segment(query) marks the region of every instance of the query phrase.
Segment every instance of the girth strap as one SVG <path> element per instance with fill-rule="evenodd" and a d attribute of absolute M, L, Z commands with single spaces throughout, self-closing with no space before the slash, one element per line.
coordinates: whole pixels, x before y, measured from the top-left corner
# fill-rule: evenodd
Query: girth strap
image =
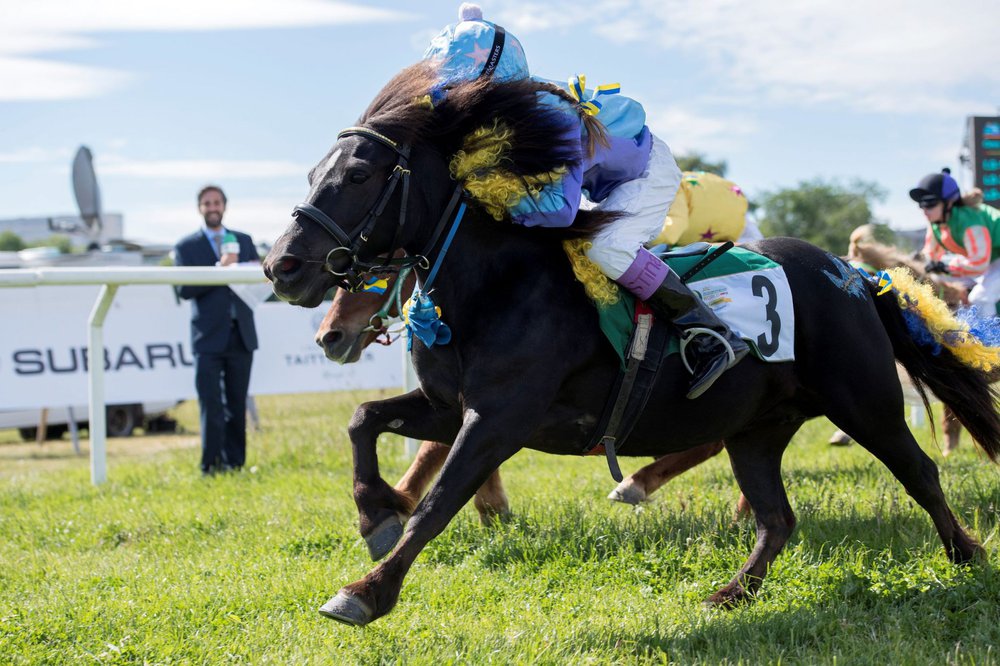
<path fill-rule="evenodd" d="M 653 323 L 653 315 L 647 312 L 638 315 L 636 328 L 630 346 L 627 363 L 627 369 L 619 387 L 619 391 L 603 435 L 599 444 L 604 447 L 611 475 L 618 483 L 624 479 L 617 459 L 615 446 L 622 420 L 625 413 L 640 366 L 646 356 L 650 334 Z"/>
<path fill-rule="evenodd" d="M 613 404 L 610 398 L 595 432 L 594 438 L 585 453 L 596 454 L 603 450 L 606 455 L 611 475 L 618 482 L 624 480 L 617 459 L 637 420 L 644 410 L 658 376 L 672 328 L 667 321 L 657 321 L 643 304 L 637 302 L 636 326 L 630 342 L 625 371 L 620 374 L 610 394 L 613 398 Z M 686 282 L 733 247 L 732 242 L 726 242 L 706 253 L 704 257 L 680 278 Z M 700 247 L 690 247 L 690 251 L 678 256 L 688 256 L 708 250 L 707 244 Z"/>

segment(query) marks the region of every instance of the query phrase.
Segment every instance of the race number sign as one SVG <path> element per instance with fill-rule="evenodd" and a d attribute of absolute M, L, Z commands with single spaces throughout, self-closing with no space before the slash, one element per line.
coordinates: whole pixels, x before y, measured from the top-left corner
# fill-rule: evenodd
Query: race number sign
<path fill-rule="evenodd" d="M 689 286 L 697 293 L 734 332 L 754 345 L 762 359 L 768 361 L 794 361 L 794 314 L 791 291 L 784 271 L 779 265 L 774 267 L 719 276 L 690 282 Z"/>

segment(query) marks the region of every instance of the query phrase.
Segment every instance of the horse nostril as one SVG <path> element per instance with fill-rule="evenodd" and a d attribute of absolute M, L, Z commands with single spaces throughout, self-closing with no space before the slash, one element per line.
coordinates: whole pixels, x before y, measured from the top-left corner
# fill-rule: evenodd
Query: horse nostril
<path fill-rule="evenodd" d="M 302 268 L 304 262 L 290 255 L 286 255 L 279 258 L 270 265 L 270 271 L 265 270 L 265 273 L 269 275 L 273 274 L 273 279 L 288 281 Z"/>
<path fill-rule="evenodd" d="M 320 346 L 326 348 L 334 346 L 342 340 L 344 336 L 343 332 L 339 330 L 333 329 L 323 335 L 321 339 L 317 342 Z"/>
<path fill-rule="evenodd" d="M 278 264 L 278 270 L 286 275 L 294 272 L 301 267 L 301 262 L 293 257 L 283 257 Z"/>

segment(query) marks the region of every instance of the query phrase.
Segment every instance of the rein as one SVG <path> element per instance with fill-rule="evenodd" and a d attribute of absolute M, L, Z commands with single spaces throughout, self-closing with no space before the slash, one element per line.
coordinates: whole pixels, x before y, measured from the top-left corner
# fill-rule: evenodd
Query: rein
<path fill-rule="evenodd" d="M 405 266 L 400 269 L 396 279 L 380 309 L 370 317 L 369 324 L 362 330 L 361 334 L 375 332 L 377 336 L 374 341 L 379 344 L 386 346 L 391 345 L 398 337 L 398 333 L 395 338 L 390 336 L 389 326 L 402 321 L 403 304 L 401 297 L 403 285 L 413 267 Z M 396 306 L 397 316 L 390 315 L 393 306 Z M 376 327 L 374 321 L 380 320 L 381 325 Z M 386 336 L 384 340 L 379 338 L 382 335 Z"/>
<path fill-rule="evenodd" d="M 317 224 L 340 244 L 328 252 L 323 263 L 323 269 L 338 279 L 336 284 L 353 292 L 359 291 L 363 285 L 363 276 L 367 274 L 384 274 L 398 272 L 418 266 L 425 269 L 431 268 L 428 258 L 462 197 L 463 190 L 460 184 L 456 185 L 451 197 L 423 251 L 416 255 L 399 258 L 386 258 L 379 262 L 362 261 L 359 257 L 394 191 L 402 183 L 399 219 L 391 245 L 392 250 L 397 248 L 406 220 L 411 170 L 407 167 L 411 147 L 399 143 L 372 129 L 361 126 L 347 128 L 338 133 L 338 140 L 346 136 L 359 136 L 378 142 L 397 153 L 397 161 L 378 198 L 373 206 L 352 231 L 346 232 L 328 215 L 311 203 L 301 203 L 293 208 L 293 218 L 303 217 Z M 346 268 L 337 269 L 346 262 Z M 457 219 L 464 210 L 464 203 Z"/>

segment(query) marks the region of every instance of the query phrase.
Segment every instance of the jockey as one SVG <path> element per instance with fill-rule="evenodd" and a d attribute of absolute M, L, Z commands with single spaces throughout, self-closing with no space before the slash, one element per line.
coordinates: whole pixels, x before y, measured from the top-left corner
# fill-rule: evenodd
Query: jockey
<path fill-rule="evenodd" d="M 689 341 L 687 347 L 695 352 L 692 383 L 686 397 L 694 399 L 706 391 L 723 372 L 741 360 L 749 352 L 747 345 L 698 298 L 667 265 L 644 247 L 659 233 L 682 176 L 667 145 L 646 128 L 644 110 L 638 102 L 617 93 L 617 86 L 601 86 L 596 93 L 585 89 L 582 75 L 561 88 L 549 82 L 553 94 L 544 101 L 568 112 L 566 133 L 580 143 L 581 162 L 530 196 L 524 196 L 508 210 L 512 222 L 526 226 L 566 227 L 572 225 L 584 194 L 596 208 L 627 213 L 595 234 L 587 256 L 609 277 L 649 304 L 657 316 L 671 321 Z M 425 52 L 424 59 L 437 65 L 443 89 L 451 83 L 487 76 L 506 81 L 529 78 L 528 66 L 519 40 L 499 26 L 483 19 L 480 7 L 465 2 L 459 9 L 460 22 L 445 27 Z M 587 124 L 593 122 L 595 114 L 606 135 L 607 142 L 594 141 L 591 151 Z M 584 122 L 584 111 L 593 117 Z"/>
<path fill-rule="evenodd" d="M 945 273 L 955 277 L 974 279 L 975 285 L 969 293 L 969 304 L 978 306 L 980 317 L 992 317 L 1000 314 L 997 304 L 1000 299 L 1000 210 L 983 204 L 981 193 L 977 188 L 963 197 L 948 168 L 941 172 L 927 175 L 909 192 L 910 198 L 917 202 L 929 223 L 923 251 L 929 261 L 927 271 Z"/>

